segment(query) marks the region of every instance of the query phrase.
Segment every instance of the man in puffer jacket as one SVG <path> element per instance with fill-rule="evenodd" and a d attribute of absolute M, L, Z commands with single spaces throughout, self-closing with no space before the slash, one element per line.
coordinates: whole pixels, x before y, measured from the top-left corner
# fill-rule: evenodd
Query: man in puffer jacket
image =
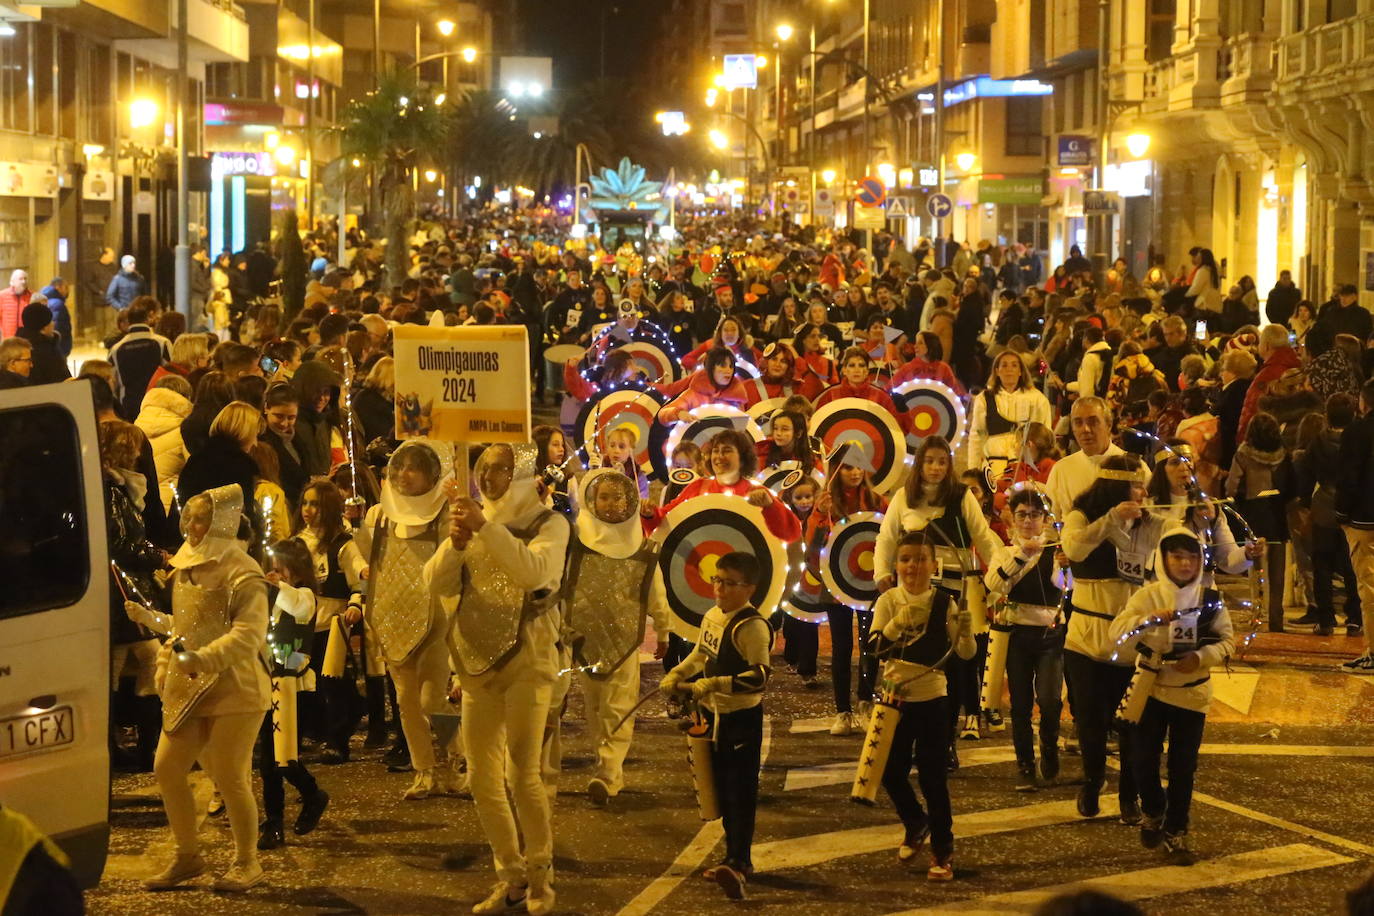
<path fill-rule="evenodd" d="M 163 377 L 155 387 L 146 392 L 135 424 L 144 432 L 152 446 L 154 462 L 157 472 L 157 481 L 163 505 L 169 507 L 176 505 L 174 489 L 188 453 L 182 437 L 181 422 L 191 413 L 192 403 L 188 397 L 189 385 L 181 376 L 168 375 Z"/>
<path fill-rule="evenodd" d="M 328 476 L 331 465 L 331 428 L 337 412 L 337 405 L 342 379 L 333 368 L 320 360 L 308 360 L 301 365 L 288 383 L 299 397 L 299 411 L 293 443 L 299 455 L 302 467 L 310 477 Z"/>

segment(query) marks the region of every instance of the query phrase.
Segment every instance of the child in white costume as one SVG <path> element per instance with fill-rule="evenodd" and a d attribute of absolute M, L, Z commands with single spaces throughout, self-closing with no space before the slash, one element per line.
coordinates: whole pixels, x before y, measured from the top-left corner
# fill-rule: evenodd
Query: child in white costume
<path fill-rule="evenodd" d="M 446 712 L 450 661 L 444 637 L 449 616 L 424 584 L 422 572 L 443 539 L 448 484 L 452 474 L 452 446 L 415 438 L 401 444 L 389 460 L 380 503 L 370 508 L 354 536 L 358 560 L 368 565 L 353 571 L 351 579 L 368 579 L 369 599 L 364 615 L 379 640 L 387 668 L 397 690 L 397 705 L 415 773 L 414 781 L 403 797 L 414 801 L 435 794 L 457 795 L 461 792 L 455 747 L 441 749 L 445 759 L 437 760 L 430 729 L 430 716 Z"/>
<path fill-rule="evenodd" d="M 645 615 L 652 617 L 657 641 L 655 657 L 661 660 L 666 653 L 670 613 L 654 546 L 645 539 L 639 517 L 639 492 L 635 482 L 615 469 L 603 468 L 583 476 L 578 488 L 577 538 L 570 551 L 565 593 L 566 629 L 576 665 L 583 667 L 587 723 L 597 758 L 596 770 L 586 789 L 594 805 L 602 807 L 624 787 L 623 763 L 633 739 L 633 717 L 616 728 L 638 702 L 640 676 L 639 647 L 643 640 Z"/>
<path fill-rule="evenodd" d="M 236 484 L 210 490 L 187 501 L 181 522 L 186 541 L 170 562 L 175 571 L 172 583 L 173 634 L 158 652 L 156 684 L 163 703 L 163 730 L 153 766 L 178 853 L 167 869 L 144 882 L 150 890 L 167 890 L 202 874 L 208 867 L 200 852 L 196 808 L 188 778 L 192 765 L 199 760 L 224 798 L 236 849 L 234 865 L 213 884 L 217 891 L 244 891 L 263 881 L 263 871 L 257 857 L 257 809 L 251 783 L 252 749 L 271 695 L 267 649 L 267 586 L 259 565 L 247 554 L 237 535 L 248 532 L 240 487 Z"/>
<path fill-rule="evenodd" d="M 474 906 L 473 913 L 500 913 L 523 905 L 533 915 L 553 909 L 552 842 L 549 801 L 541 778 L 540 757 L 542 738 L 553 686 L 558 679 L 559 593 L 569 537 L 567 518 L 543 505 L 536 489 L 536 447 L 522 444 L 488 446 L 475 467 L 482 504 L 455 492 L 448 536 L 425 567 L 425 584 L 455 612 L 449 643 L 462 683 L 462 731 L 473 795 L 482 827 L 493 851 L 498 880 L 489 897 Z M 515 813 L 507 795 L 508 777 Z"/>

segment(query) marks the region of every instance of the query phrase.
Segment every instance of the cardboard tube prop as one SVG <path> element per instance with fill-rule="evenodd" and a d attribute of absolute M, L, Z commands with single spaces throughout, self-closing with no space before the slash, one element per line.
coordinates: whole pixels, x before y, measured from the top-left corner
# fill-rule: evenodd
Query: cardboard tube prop
<path fill-rule="evenodd" d="M 337 615 L 331 621 L 325 656 L 322 666 L 322 676 L 327 677 L 343 677 L 345 668 L 345 662 L 348 652 L 347 638 L 344 633 Z"/>
<path fill-rule="evenodd" d="M 1149 665 L 1143 658 L 1138 658 L 1136 668 L 1129 686 L 1117 710 L 1117 717 L 1128 723 L 1135 724 L 1139 722 L 1151 693 L 1160 669 Z"/>
<path fill-rule="evenodd" d="M 871 806 L 876 803 L 877 794 L 892 746 L 897 725 L 901 714 L 896 700 L 888 694 L 874 702 L 851 792 L 851 802 Z"/>
<path fill-rule="evenodd" d="M 688 762 L 701 820 L 709 822 L 720 817 L 720 813 L 714 777 L 712 754 L 712 738 L 710 734 L 710 726 L 702 720 L 687 730 Z"/>
<path fill-rule="evenodd" d="M 1005 675 L 1012 625 L 994 622 L 990 626 L 989 644 L 981 700 L 981 709 L 996 709 L 1000 707 Z"/>
<path fill-rule="evenodd" d="M 278 766 L 285 767 L 298 758 L 297 690 L 299 682 L 298 678 L 289 676 L 272 679 L 272 726 L 274 758 Z"/>

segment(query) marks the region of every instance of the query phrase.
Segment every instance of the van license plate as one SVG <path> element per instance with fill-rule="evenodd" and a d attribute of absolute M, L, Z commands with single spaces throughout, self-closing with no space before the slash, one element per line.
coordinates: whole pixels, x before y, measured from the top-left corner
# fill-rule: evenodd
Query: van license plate
<path fill-rule="evenodd" d="M 0 757 L 15 755 L 71 744 L 74 740 L 74 716 L 72 706 L 64 706 L 0 720 Z"/>

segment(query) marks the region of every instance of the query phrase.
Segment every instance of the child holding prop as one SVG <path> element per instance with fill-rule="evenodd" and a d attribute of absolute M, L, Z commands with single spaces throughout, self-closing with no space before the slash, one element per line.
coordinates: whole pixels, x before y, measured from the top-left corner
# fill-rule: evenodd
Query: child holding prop
<path fill-rule="evenodd" d="M 947 782 L 947 758 L 949 717 L 943 664 L 952 653 L 965 660 L 973 658 L 976 650 L 970 611 L 961 608 L 949 592 L 931 587 L 936 568 L 934 533 L 911 531 L 899 538 L 896 554 L 896 585 L 883 593 L 874 606 L 874 631 L 869 641 L 876 656 L 884 659 L 882 671 L 883 702 L 875 706 L 866 747 L 877 737 L 884 718 L 895 708 L 898 717 L 881 781 L 907 831 L 898 850 L 899 862 L 914 866 L 927 839 L 932 848 L 927 878 L 932 881 L 952 881 L 953 821 Z M 926 807 L 924 811 L 908 779 L 914 761 Z M 862 769 L 854 790 L 859 795 Z"/>
<path fill-rule="evenodd" d="M 1191 865 L 1195 861 L 1187 841 L 1190 807 L 1198 757 L 1211 696 L 1210 669 L 1226 663 L 1234 647 L 1232 623 L 1217 590 L 1203 587 L 1204 547 L 1195 532 L 1182 526 L 1169 529 L 1160 541 L 1155 561 L 1158 578 L 1133 595 L 1111 626 L 1111 636 L 1120 643 L 1125 639 L 1124 654 L 1135 651 L 1137 672 L 1121 707 L 1120 717 L 1135 724 L 1135 770 L 1142 812 L 1141 842 L 1152 850 L 1163 844 L 1170 865 Z M 1169 745 L 1167 791 L 1160 785 L 1160 762 L 1166 737 Z"/>

